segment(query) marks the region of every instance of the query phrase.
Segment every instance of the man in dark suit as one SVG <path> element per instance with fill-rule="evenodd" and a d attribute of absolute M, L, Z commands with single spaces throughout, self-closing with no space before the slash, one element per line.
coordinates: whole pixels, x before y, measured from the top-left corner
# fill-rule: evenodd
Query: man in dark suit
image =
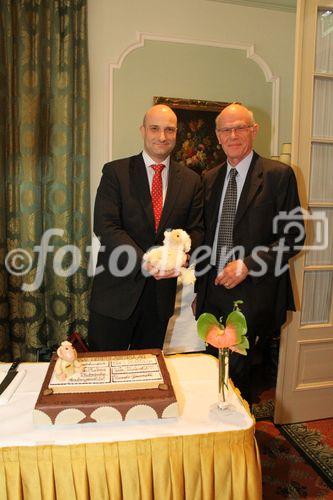
<path fill-rule="evenodd" d="M 210 256 L 198 266 L 196 313 L 197 317 L 203 312 L 209 312 L 226 320 L 227 315 L 232 311 L 234 300 L 243 300 L 242 310 L 247 318 L 250 347 L 248 357 L 232 352 L 230 358 L 230 375 L 246 399 L 251 400 L 251 365 L 255 343 L 277 331 L 286 320 L 286 311 L 295 309 L 287 261 L 298 252 L 304 240 L 304 230 L 302 221 L 296 213 L 300 204 L 297 189 L 296 179 L 292 168 L 279 162 L 263 158 L 253 151 L 253 141 L 259 129 L 251 111 L 237 103 L 225 108 L 216 119 L 216 135 L 227 156 L 226 163 L 207 172 L 204 178 L 204 217 L 206 228 L 205 244 L 212 249 Z M 231 240 L 230 249 L 227 239 L 229 233 Z M 208 347 L 208 351 L 214 354 L 214 348 Z M 229 214 L 234 204 L 233 215 Z"/>
<path fill-rule="evenodd" d="M 192 241 L 192 250 L 201 244 L 203 236 L 203 225 L 202 214 L 203 206 L 201 181 L 199 175 L 169 159 L 176 142 L 177 117 L 171 109 L 164 105 L 155 105 L 147 111 L 140 129 L 144 143 L 143 152 L 135 156 L 114 161 L 105 165 L 96 198 L 94 216 L 94 232 L 100 238 L 101 246 L 98 257 L 97 270 L 93 283 L 90 306 L 91 311 L 88 337 L 90 350 L 113 350 L 155 348 L 162 348 L 168 321 L 173 314 L 176 290 L 177 270 L 166 273 L 158 272 L 150 266 L 142 272 L 142 256 L 150 247 L 162 244 L 165 230 L 181 228 L 188 232 Z"/>

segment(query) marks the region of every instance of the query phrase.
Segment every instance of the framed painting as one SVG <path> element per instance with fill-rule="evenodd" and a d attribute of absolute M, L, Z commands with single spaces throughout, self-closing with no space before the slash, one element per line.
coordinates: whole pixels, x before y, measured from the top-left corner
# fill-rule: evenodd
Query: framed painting
<path fill-rule="evenodd" d="M 212 168 L 222 163 L 226 158 L 224 153 L 217 140 L 215 132 L 215 117 L 230 103 L 224 102 L 187 99 L 155 96 L 153 99 L 154 104 L 166 104 L 176 113 L 178 120 L 178 129 L 176 146 L 172 155 L 175 160 L 181 164 L 195 171 L 201 175 L 207 170 Z"/>

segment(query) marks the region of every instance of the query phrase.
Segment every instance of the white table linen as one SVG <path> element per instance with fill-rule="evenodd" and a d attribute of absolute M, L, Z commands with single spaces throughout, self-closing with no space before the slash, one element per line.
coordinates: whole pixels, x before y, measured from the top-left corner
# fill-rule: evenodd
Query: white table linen
<path fill-rule="evenodd" d="M 61 445 L 98 442 L 113 442 L 153 438 L 169 436 L 185 435 L 248 429 L 254 424 L 252 419 L 235 393 L 231 390 L 231 400 L 236 410 L 232 414 L 221 415 L 221 420 L 217 421 L 210 416 L 210 408 L 217 402 L 218 369 L 217 360 L 205 354 L 170 356 L 166 361 L 180 408 L 180 416 L 176 418 L 155 420 L 118 422 L 105 424 L 97 423 L 91 423 L 57 426 L 37 426 L 33 424 L 32 412 L 48 367 L 48 363 L 26 363 L 19 366 L 18 371 L 26 370 L 26 375 L 13 396 L 5 406 L 0 407 L 0 447 L 17 446 L 30 446 L 54 444 Z M 10 365 L 2 364 L 1 368 L 8 369 Z"/>

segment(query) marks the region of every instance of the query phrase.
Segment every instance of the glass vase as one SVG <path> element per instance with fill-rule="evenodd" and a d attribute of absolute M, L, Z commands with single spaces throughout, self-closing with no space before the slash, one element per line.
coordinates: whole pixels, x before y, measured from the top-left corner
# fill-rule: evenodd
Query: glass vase
<path fill-rule="evenodd" d="M 218 403 L 217 405 L 219 409 L 224 410 L 230 408 L 229 395 L 229 348 L 219 348 L 218 351 L 219 368 L 218 393 Z"/>
<path fill-rule="evenodd" d="M 213 421 L 220 422 L 227 418 L 231 415 L 234 415 L 237 410 L 232 401 L 233 399 L 231 390 L 229 384 L 229 356 L 230 352 L 229 348 L 219 348 L 218 351 L 218 398 L 217 402 L 212 405 L 210 409 L 210 417 Z"/>

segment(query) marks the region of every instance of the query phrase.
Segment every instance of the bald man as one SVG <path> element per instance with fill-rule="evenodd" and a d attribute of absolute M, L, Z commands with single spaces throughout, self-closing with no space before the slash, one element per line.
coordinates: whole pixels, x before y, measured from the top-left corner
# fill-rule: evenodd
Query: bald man
<path fill-rule="evenodd" d="M 174 310 L 177 275 L 175 270 L 166 274 L 155 273 L 154 269 L 142 270 L 142 256 L 150 247 L 162 244 L 165 230 L 181 228 L 188 232 L 192 240 L 192 249 L 196 248 L 203 240 L 202 199 L 202 189 L 200 177 L 190 170 L 177 164 L 170 159 L 170 155 L 175 146 L 177 129 L 177 117 L 170 107 L 163 105 L 155 105 L 146 112 L 140 129 L 143 140 L 143 150 L 141 154 L 107 163 L 103 169 L 103 174 L 96 197 L 94 216 L 94 231 L 101 243 L 97 266 L 97 273 L 94 278 L 90 303 L 89 346 L 92 351 L 156 348 L 162 348 L 168 321 Z"/>
<path fill-rule="evenodd" d="M 259 128 L 250 109 L 238 104 L 230 104 L 216 118 L 216 132 L 218 140 L 227 156 L 226 163 L 207 172 L 204 178 L 204 218 L 206 229 L 205 242 L 211 249 L 211 254 L 198 268 L 196 311 L 197 317 L 203 312 L 209 312 L 226 320 L 227 315 L 232 311 L 234 301 L 243 299 L 242 309 L 247 319 L 250 348 L 248 357 L 232 352 L 230 359 L 230 376 L 245 398 L 251 402 L 254 393 L 251 378 L 251 366 L 255 343 L 278 333 L 286 318 L 286 311 L 295 309 L 288 267 L 288 260 L 298 252 L 304 240 L 303 227 L 293 210 L 300 206 L 295 175 L 291 167 L 279 162 L 260 157 L 253 149 L 253 143 Z M 229 253 L 229 242 L 226 233 L 231 234 L 231 250 Z M 234 205 L 234 216 L 230 215 L 230 203 Z M 229 181 L 231 195 L 227 195 Z M 205 273 L 201 272 L 206 268 L 211 269 Z M 229 203 L 223 203 L 228 196 Z M 215 353 L 213 348 L 208 351 Z"/>

